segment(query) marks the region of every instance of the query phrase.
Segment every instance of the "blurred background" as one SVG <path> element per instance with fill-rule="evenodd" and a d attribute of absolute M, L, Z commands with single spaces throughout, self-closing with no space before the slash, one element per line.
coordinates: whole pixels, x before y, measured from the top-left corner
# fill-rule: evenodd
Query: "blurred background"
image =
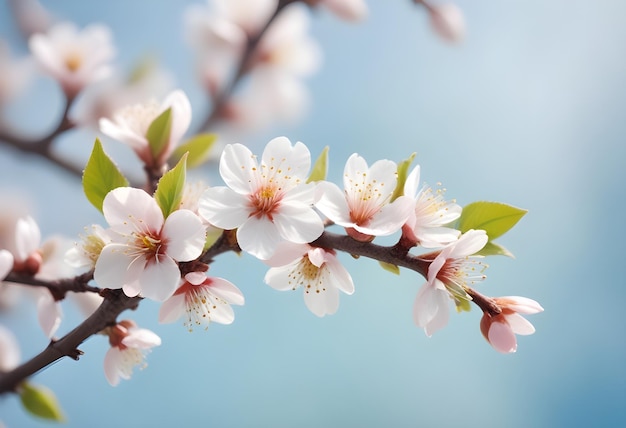
<path fill-rule="evenodd" d="M 415 151 L 426 183 L 442 182 L 449 196 L 462 205 L 478 200 L 500 201 L 528 209 L 528 215 L 499 242 L 513 252 L 517 258 L 490 257 L 487 279 L 478 289 L 490 296 L 522 295 L 540 301 L 546 312 L 528 317 L 537 330 L 533 336 L 519 337 L 517 354 L 501 355 L 490 347 L 479 331 L 480 310 L 452 315 L 448 327 L 428 339 L 412 322 L 412 305 L 423 278 L 404 269 L 398 277 L 380 269 L 377 262 L 341 255 L 357 287 L 354 296 L 342 296 L 338 313 L 319 319 L 306 310 L 300 292 L 277 292 L 263 283 L 266 266 L 249 256 L 223 255 L 211 268 L 212 274 L 230 279 L 245 293 L 246 306 L 235 308 L 236 322 L 188 332 L 182 324 L 158 325 L 158 304 L 144 300 L 137 312 L 123 314 L 162 336 L 163 344 L 147 356 L 148 367 L 114 388 L 107 383 L 102 366 L 108 343 L 104 337 L 92 337 L 80 347 L 85 353 L 78 362 L 64 359 L 34 377 L 33 382 L 53 388 L 66 414 L 68 427 L 154 426 L 269 427 L 501 427 L 620 426 L 626 418 L 626 322 L 623 313 L 626 283 L 622 276 L 626 171 L 626 3 L 620 0 L 579 1 L 575 0 L 458 0 L 468 25 L 464 42 L 450 47 L 431 32 L 425 12 L 407 0 L 370 1 L 368 19 L 352 25 L 321 9 L 312 17 L 311 32 L 323 50 L 323 67 L 307 81 L 311 96 L 309 112 L 297 123 L 279 124 L 242 140 L 258 153 L 271 137 L 282 135 L 306 143 L 315 157 L 325 145 L 330 146 L 330 179 L 338 183 L 347 156 L 356 151 L 371 163 L 382 158 L 400 161 Z M 116 64 L 127 70 L 143 55 L 151 54 L 189 96 L 194 110 L 193 124 L 200 124 L 208 106 L 193 69 L 193 55 L 184 38 L 184 9 L 195 1 L 115 1 L 103 2 L 41 2 L 58 18 L 75 22 L 80 27 L 96 21 L 111 27 L 118 52 Z M 58 233 L 75 239 L 87 224 L 105 222 L 84 197 L 79 180 L 34 157 L 0 148 L 0 189 L 29 201 L 45 238 Z M 49 78 L 38 78 L 7 111 L 13 125 L 31 135 L 45 134 L 56 122 L 63 102 L 60 91 Z M 0 321 L 18 332 L 23 359 L 32 357 L 48 344 L 38 326 L 31 302 L 25 300 L 11 311 L 0 314 Z M 26 414 L 15 396 L 1 396 L 0 427 L 37 427 L 47 425 Z M 73 159 L 86 160 L 97 132 L 82 130 L 65 134 L 59 144 Z M 0 34 L 18 56 L 27 52 L 5 2 L 0 3 Z M 59 336 L 71 330 L 80 320 L 78 311 L 67 304 Z M 133 155 L 117 142 L 105 139 L 105 147 L 121 164 Z M 220 183 L 213 169 L 196 172 L 212 183 Z M 5 195 L 0 210 L 14 203 Z"/>

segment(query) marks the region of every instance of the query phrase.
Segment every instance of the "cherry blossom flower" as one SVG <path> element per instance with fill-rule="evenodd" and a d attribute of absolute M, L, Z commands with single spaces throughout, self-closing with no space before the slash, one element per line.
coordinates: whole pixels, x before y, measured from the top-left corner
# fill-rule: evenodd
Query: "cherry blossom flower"
<path fill-rule="evenodd" d="M 144 297 L 162 302 L 173 294 L 180 280 L 180 273 L 177 262 L 191 261 L 200 256 L 205 242 L 205 230 L 199 218 L 192 212 L 184 209 L 175 211 L 165 219 L 156 201 L 143 190 L 126 187 L 120 187 L 108 193 L 103 202 L 103 213 L 110 226 L 110 235 L 112 242 L 104 246 L 95 265 L 94 279 L 101 286 L 115 289 L 122 288 L 127 296 L 132 297 L 141 293 Z"/>
<path fill-rule="evenodd" d="M 417 325 L 425 329 L 426 335 L 430 337 L 433 333 L 442 328 L 447 324 L 449 316 L 449 305 L 451 298 L 460 299 L 470 299 L 463 287 L 481 280 L 485 277 L 482 273 L 483 268 L 477 269 L 481 264 L 476 256 L 470 257 L 484 247 L 488 240 L 486 233 L 482 230 L 469 230 L 458 239 L 445 247 L 438 253 L 429 266 L 427 274 L 427 281 L 418 292 L 414 305 L 414 320 Z"/>
<path fill-rule="evenodd" d="M 368 14 L 368 9 L 364 0 L 313 0 L 313 3 L 319 4 L 327 8 L 340 18 L 347 21 L 360 21 L 366 18 Z"/>
<path fill-rule="evenodd" d="M 310 166 L 310 152 L 303 143 L 298 142 L 294 145 L 285 137 L 279 137 L 270 141 L 264 150 L 260 164 L 250 150 L 241 144 L 226 145 L 220 161 L 220 173 L 228 187 L 210 187 L 203 195 L 200 202 L 199 214 L 214 226 L 224 229 L 237 229 L 238 243 L 243 250 L 261 259 L 268 259 L 273 253 L 278 243 L 284 241 L 299 243 L 311 242 L 320 236 L 323 231 L 323 222 L 313 208 L 315 184 L 305 184 Z"/>
<path fill-rule="evenodd" d="M 186 275 L 182 284 L 171 297 L 162 304 L 159 314 L 159 323 L 170 323 L 175 321 L 186 313 L 186 320 L 185 325 L 191 332 L 194 325 L 200 326 L 204 324 L 206 330 L 211 322 L 222 324 L 231 324 L 234 320 L 234 311 L 230 305 L 244 305 L 244 297 L 241 291 L 233 284 L 225 279 L 214 277 L 208 277 L 202 272 L 192 272 Z"/>
<path fill-rule="evenodd" d="M 16 59 L 11 56 L 8 44 L 4 40 L 0 40 L 0 106 L 9 101 L 21 91 L 22 91 L 30 79 L 32 74 L 32 62 L 30 58 L 22 59 Z"/>
<path fill-rule="evenodd" d="M 402 229 L 405 237 L 414 244 L 418 244 L 425 248 L 432 248 L 444 246 L 458 239 L 460 231 L 444 226 L 459 218 L 463 209 L 453 201 L 446 201 L 443 196 L 444 190 L 433 190 L 430 186 L 425 186 L 418 190 L 420 178 L 420 168 L 418 164 L 407 178 L 404 188 L 404 195 L 415 199 L 415 207 Z"/>
<path fill-rule="evenodd" d="M 103 25 L 93 24 L 79 31 L 74 24 L 66 22 L 51 27 L 47 34 L 35 34 L 29 40 L 30 49 L 43 71 L 50 75 L 59 82 L 69 98 L 73 97 L 87 85 L 107 77 L 111 74 L 112 70 L 109 63 L 115 54 L 115 50 L 112 44 L 110 30 Z"/>
<path fill-rule="evenodd" d="M 544 311 L 539 303 L 531 299 L 517 296 L 506 296 L 492 299 L 503 310 L 499 315 L 492 316 L 485 311 L 480 323 L 480 328 L 483 335 L 487 340 L 498 352 L 505 353 L 511 353 L 516 352 L 517 344 L 515 334 L 524 335 L 529 335 L 534 333 L 535 329 L 533 325 L 519 314 L 534 314 Z"/>
<path fill-rule="evenodd" d="M 0 373 L 10 371 L 19 365 L 20 359 L 20 351 L 18 343 L 14 335 L 11 331 L 1 324 L 0 325 Z"/>
<path fill-rule="evenodd" d="M 81 236 L 82 242 L 76 244 L 65 253 L 65 261 L 67 264 L 76 268 L 86 268 L 89 270 L 94 268 L 102 250 L 111 240 L 108 232 L 99 225 L 95 224 L 91 226 L 91 233 Z M 89 229 L 85 228 L 86 232 Z"/>
<path fill-rule="evenodd" d="M 309 76 L 318 70 L 320 66 L 322 53 L 320 48 L 316 41 L 309 35 L 310 19 L 309 15 L 305 9 L 296 5 L 289 5 L 276 19 L 268 29 L 261 40 L 255 53 L 256 67 L 270 68 L 276 72 L 301 77 Z"/>
<path fill-rule="evenodd" d="M 128 320 L 123 320 L 115 326 L 109 329 L 109 340 L 111 347 L 107 352 L 104 359 L 104 369 L 107 380 L 112 386 L 116 386 L 119 382 L 120 378 L 126 380 L 130 379 L 134 367 L 139 366 L 143 369 L 146 365 L 144 359 L 146 354 L 152 347 L 161 345 L 161 339 L 156 334 L 149 330 L 137 327 L 135 323 Z"/>
<path fill-rule="evenodd" d="M 112 119 L 115 113 L 126 106 L 137 104 L 143 102 L 151 97 L 165 97 L 172 88 L 173 79 L 171 75 L 148 61 L 144 60 L 137 65 L 133 71 L 128 75 L 117 74 L 88 86 L 79 96 L 69 112 L 70 119 L 78 125 L 98 129 L 100 119 L 105 118 Z"/>
<path fill-rule="evenodd" d="M 112 120 L 105 118 L 100 119 L 100 128 L 101 132 L 130 146 L 141 160 L 148 166 L 155 166 L 162 165 L 167 159 L 180 141 L 191 123 L 191 108 L 189 100 L 183 91 L 177 90 L 168 95 L 160 105 L 154 100 L 141 104 L 129 105 L 115 112 Z M 169 137 L 161 152 L 155 158 L 151 151 L 147 137 L 148 130 L 153 121 L 168 108 L 171 108 L 171 128 Z"/>
<path fill-rule="evenodd" d="M 265 276 L 265 282 L 273 288 L 280 291 L 293 290 L 302 287 L 306 306 L 314 314 L 320 317 L 336 313 L 339 305 L 339 290 L 349 295 L 353 294 L 355 290 L 351 276 L 338 260 L 334 251 L 303 244 L 283 243 L 278 248 L 273 257 L 265 262 L 272 267 Z"/>
<path fill-rule="evenodd" d="M 465 30 L 465 24 L 462 11 L 454 4 L 448 3 L 450 4 L 432 5 L 428 5 L 427 9 L 430 17 L 430 24 L 435 33 L 445 41 L 452 43 L 458 43 L 464 38 Z"/>
<path fill-rule="evenodd" d="M 397 183 L 397 167 L 395 163 L 389 160 L 379 160 L 369 167 L 364 159 L 355 153 L 348 160 L 344 169 L 344 192 L 335 183 L 323 182 L 318 185 L 316 207 L 326 216 L 335 223 L 346 228 L 347 233 L 355 239 L 366 242 L 372 240 L 376 236 L 384 236 L 392 234 L 400 229 L 409 216 L 414 206 L 414 202 L 406 196 L 402 196 L 391 202 L 391 198 Z"/>
<path fill-rule="evenodd" d="M 256 35 L 269 19 L 276 9 L 278 4 L 278 0 L 213 0 L 214 11 L 216 15 L 236 24 L 240 27 L 250 36 Z"/>

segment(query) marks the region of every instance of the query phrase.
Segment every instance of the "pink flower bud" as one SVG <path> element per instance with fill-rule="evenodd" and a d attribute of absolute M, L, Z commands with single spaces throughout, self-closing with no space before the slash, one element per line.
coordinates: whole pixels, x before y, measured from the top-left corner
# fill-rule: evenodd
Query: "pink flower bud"
<path fill-rule="evenodd" d="M 534 300 L 522 297 L 513 296 L 496 298 L 493 300 L 501 307 L 502 311 L 500 314 L 493 316 L 485 312 L 481 320 L 480 327 L 482 334 L 487 340 L 498 352 L 505 353 L 511 353 L 516 352 L 517 346 L 515 334 L 524 335 L 529 335 L 534 333 L 535 329 L 533 325 L 519 314 L 531 314 L 542 312 L 543 308 Z"/>

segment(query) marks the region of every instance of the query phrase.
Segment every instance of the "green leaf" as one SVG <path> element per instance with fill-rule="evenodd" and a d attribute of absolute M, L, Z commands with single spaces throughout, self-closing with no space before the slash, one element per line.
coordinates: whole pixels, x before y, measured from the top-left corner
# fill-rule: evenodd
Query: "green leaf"
<path fill-rule="evenodd" d="M 488 242 L 480 251 L 475 254 L 485 256 L 497 255 L 501 255 L 509 257 L 514 258 L 513 254 L 508 250 L 504 247 L 494 242 Z"/>
<path fill-rule="evenodd" d="M 211 149 L 217 138 L 217 134 L 199 134 L 188 140 L 188 141 L 176 148 L 172 155 L 171 160 L 172 163 L 177 163 L 187 151 L 188 153 L 187 166 L 191 168 L 195 167 L 204 162 L 210 149 Z"/>
<path fill-rule="evenodd" d="M 154 197 L 162 211 L 165 218 L 167 218 L 171 213 L 179 208 L 182 198 L 184 190 L 186 175 L 186 167 L 187 153 L 181 159 L 176 166 L 162 176 L 157 186 Z"/>
<path fill-rule="evenodd" d="M 326 146 L 321 153 L 315 162 L 312 169 L 308 179 L 307 178 L 307 183 L 321 181 L 325 180 L 327 175 L 328 161 L 328 153 L 330 147 Z"/>
<path fill-rule="evenodd" d="M 399 163 L 397 167 L 397 184 L 391 199 L 392 203 L 396 199 L 404 194 L 404 187 L 408 174 L 408 170 L 416 155 L 416 153 L 412 153 L 410 157 Z"/>
<path fill-rule="evenodd" d="M 20 386 L 19 394 L 22 403 L 26 410 L 33 415 L 49 420 L 60 422 L 64 422 L 65 418 L 59 404 L 54 394 L 49 388 L 39 385 L 34 385 L 24 382 Z"/>
<path fill-rule="evenodd" d="M 148 140 L 151 153 L 154 159 L 157 159 L 168 143 L 170 137 L 171 127 L 171 106 L 153 120 L 148 129 L 146 135 L 147 140 Z"/>
<path fill-rule="evenodd" d="M 98 210 L 102 212 L 102 206 L 105 196 L 112 190 L 119 187 L 124 187 L 129 185 L 128 181 L 123 175 L 112 161 L 106 154 L 103 149 L 100 141 L 96 138 L 92 152 L 83 173 L 83 189 L 87 198 Z"/>
<path fill-rule="evenodd" d="M 400 270 L 398 266 L 394 264 L 388 263 L 381 261 L 379 261 L 379 263 L 383 269 L 384 269 L 394 274 L 398 275 L 400 274 Z"/>
<path fill-rule="evenodd" d="M 490 241 L 502 235 L 512 228 L 527 212 L 526 210 L 511 206 L 503 203 L 494 202 L 478 201 L 470 204 L 463 208 L 461 216 L 459 220 L 458 229 L 463 233 L 471 229 L 481 229 L 486 231 Z"/>

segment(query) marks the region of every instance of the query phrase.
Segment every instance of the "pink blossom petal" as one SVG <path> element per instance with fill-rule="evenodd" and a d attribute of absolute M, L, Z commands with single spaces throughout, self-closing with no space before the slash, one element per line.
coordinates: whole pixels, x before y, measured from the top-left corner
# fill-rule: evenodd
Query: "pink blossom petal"
<path fill-rule="evenodd" d="M 116 347 L 111 347 L 105 355 L 104 360 L 104 368 L 105 376 L 107 380 L 111 386 L 118 386 L 120 379 L 120 373 L 118 368 L 122 359 L 121 351 Z"/>
<path fill-rule="evenodd" d="M 15 335 L 9 330 L 2 325 L 0 325 L 0 372 L 7 372 L 12 370 L 19 365 L 20 359 L 20 349 Z"/>
<path fill-rule="evenodd" d="M 143 269 L 145 263 L 145 259 L 134 259 L 126 254 L 127 245 L 119 244 L 108 244 L 102 249 L 95 266 L 94 279 L 100 287 L 106 288 L 117 289 L 121 288 L 126 284 L 136 280 Z"/>
<path fill-rule="evenodd" d="M 272 257 L 263 262 L 272 267 L 279 267 L 287 265 L 302 258 L 308 252 L 311 247 L 306 244 L 300 244 L 284 241 L 278 244 Z"/>
<path fill-rule="evenodd" d="M 366 226 L 355 225 L 354 228 L 361 233 L 377 236 L 386 236 L 394 233 L 398 231 L 406 221 L 414 207 L 414 201 L 407 197 L 402 196 L 397 199 L 391 204 L 384 205 Z"/>
<path fill-rule="evenodd" d="M 245 251 L 262 260 L 267 260 L 272 256 L 278 244 L 282 239 L 276 225 L 264 218 L 259 220 L 257 217 L 250 217 L 237 231 L 237 237 L 240 247 Z"/>
<path fill-rule="evenodd" d="M 317 213 L 310 207 L 304 204 L 295 202 L 285 202 L 280 205 L 279 211 L 274 215 L 273 220 L 276 229 L 282 238 L 288 241 L 299 243 L 308 243 L 313 241 L 321 235 L 324 229 L 323 221 Z"/>
<path fill-rule="evenodd" d="M 184 92 L 180 90 L 176 90 L 167 96 L 163 103 L 163 111 L 170 107 L 172 108 L 172 121 L 170 135 L 169 153 L 173 150 L 175 145 L 179 142 L 189 127 L 191 122 L 192 112 L 189 100 Z"/>
<path fill-rule="evenodd" d="M 498 352 L 505 353 L 511 353 L 516 351 L 517 345 L 515 334 L 508 324 L 500 322 L 493 322 L 489 328 L 488 339 L 490 343 Z"/>
<path fill-rule="evenodd" d="M 413 199 L 415 199 L 417 195 L 420 188 L 420 165 L 417 165 L 411 172 L 407 177 L 404 187 L 404 195 Z"/>
<path fill-rule="evenodd" d="M 160 323 L 171 323 L 175 321 L 181 317 L 186 311 L 185 300 L 185 294 L 181 293 L 182 294 L 176 294 L 172 296 L 163 302 L 160 308 L 158 318 Z"/>
<path fill-rule="evenodd" d="M 29 216 L 18 219 L 15 228 L 15 252 L 13 255 L 17 261 L 25 261 L 31 254 L 37 250 L 41 242 L 41 235 L 39 227 L 33 218 Z"/>
<path fill-rule="evenodd" d="M 143 190 L 129 187 L 121 187 L 115 189 L 108 193 L 103 202 L 103 213 L 107 221 L 113 230 L 120 233 L 129 234 L 137 230 L 138 224 L 145 225 L 145 230 L 155 231 L 159 231 L 163 225 L 164 221 L 162 212 L 155 200 Z"/>
<path fill-rule="evenodd" d="M 334 257 L 323 248 L 315 247 L 309 247 L 307 254 L 310 262 L 315 266 L 319 268 L 326 262 L 328 258 Z"/>
<path fill-rule="evenodd" d="M 203 283 L 207 278 L 207 277 L 205 272 L 190 272 L 185 275 L 185 280 L 190 283 L 194 285 L 199 285 Z"/>
<path fill-rule="evenodd" d="M 247 197 L 232 190 L 226 187 L 213 187 L 206 190 L 200 199 L 198 212 L 204 219 L 213 225 L 220 228 L 229 230 L 234 229 L 242 225 L 248 218 L 250 214 L 250 208 L 246 208 L 249 201 Z"/>
<path fill-rule="evenodd" d="M 422 286 L 415 300 L 413 314 L 416 325 L 424 328 L 426 334 L 430 337 L 433 333 L 442 328 L 447 324 L 449 315 L 449 307 L 448 309 L 449 298 L 446 291 L 437 288 L 427 283 Z"/>
<path fill-rule="evenodd" d="M 180 271 L 176 262 L 168 256 L 161 256 L 159 262 L 152 262 L 147 264 L 141 273 L 139 279 L 139 285 L 143 296 L 149 299 L 162 302 L 173 295 L 180 281 Z"/>
<path fill-rule="evenodd" d="M 520 315 L 516 313 L 505 315 L 506 322 L 510 325 L 511 330 L 516 334 L 523 335 L 527 335 L 534 334 L 535 330 L 534 326 L 530 322 Z"/>
<path fill-rule="evenodd" d="M 60 326 L 62 315 L 61 306 L 53 298 L 48 290 L 42 290 L 37 302 L 38 321 L 46 337 L 51 338 Z"/>
<path fill-rule="evenodd" d="M 123 285 L 122 289 L 125 295 L 129 297 L 134 297 L 138 296 L 141 292 L 141 285 L 139 281 L 139 280 L 138 276 L 137 278 L 131 281 L 127 282 Z"/>
<path fill-rule="evenodd" d="M 9 251 L 0 248 L 0 281 L 4 279 L 12 270 L 14 261 L 13 256 Z"/>
<path fill-rule="evenodd" d="M 228 144 L 224 149 L 221 156 L 219 168 L 220 174 L 222 178 L 229 188 L 240 194 L 245 195 L 252 193 L 259 184 L 258 180 L 260 175 L 259 166 L 256 158 L 247 147 L 241 144 Z"/>
<path fill-rule="evenodd" d="M 139 328 L 134 328 L 129 329 L 129 334 L 122 340 L 122 344 L 126 346 L 131 348 L 142 349 L 148 349 L 157 346 L 161 345 L 161 338 L 153 332 L 147 329 Z"/>
<path fill-rule="evenodd" d="M 98 123 L 100 131 L 104 134 L 120 142 L 122 142 L 128 145 L 137 152 L 140 152 L 148 150 L 149 143 L 144 135 L 139 135 L 127 126 L 119 125 L 107 118 L 100 118 Z"/>
<path fill-rule="evenodd" d="M 162 232 L 162 238 L 166 240 L 167 244 L 167 254 L 174 259 L 178 261 L 190 261 L 195 259 L 201 255 L 206 239 L 206 230 L 199 217 L 190 210 L 182 209 L 172 212 L 165 221 Z"/>
<path fill-rule="evenodd" d="M 351 295 L 354 293 L 355 289 L 353 281 L 349 273 L 334 255 L 328 255 L 325 267 L 326 266 L 330 273 L 329 278 L 330 284 L 345 293 Z"/>
<path fill-rule="evenodd" d="M 274 289 L 279 291 L 283 291 L 292 290 L 296 284 L 292 282 L 289 276 L 292 271 L 298 267 L 298 263 L 296 262 L 280 267 L 276 267 L 269 269 L 264 278 L 264 282 Z"/>
<path fill-rule="evenodd" d="M 213 277 L 215 278 L 211 278 L 210 291 L 213 294 L 217 297 L 231 304 L 239 305 L 243 305 L 245 302 L 244 296 L 240 289 L 230 282 L 222 278 Z"/>
<path fill-rule="evenodd" d="M 315 206 L 328 218 L 338 225 L 346 227 L 351 227 L 353 223 L 350 217 L 350 209 L 347 203 L 346 198 L 344 193 L 336 184 L 328 182 L 320 182 L 316 189 L 316 201 Z"/>
<path fill-rule="evenodd" d="M 482 249 L 486 244 L 488 240 L 488 236 L 484 230 L 473 230 L 473 229 L 466 232 L 451 246 L 449 251 L 446 252 L 446 258 L 463 258 L 474 254 Z"/>
<path fill-rule="evenodd" d="M 449 318 L 449 302 L 450 300 L 447 291 L 442 290 L 438 290 L 436 295 L 438 302 L 438 310 L 434 318 L 432 318 L 428 325 L 425 328 L 425 332 L 428 337 L 430 337 L 437 331 L 443 328 L 447 325 Z"/>
<path fill-rule="evenodd" d="M 364 20 L 367 16 L 368 12 L 367 6 L 364 0 L 322 0 L 322 4 L 329 9 L 340 18 L 347 21 L 351 21 L 355 22 Z"/>
<path fill-rule="evenodd" d="M 292 146 L 290 140 L 285 137 L 278 137 L 271 140 L 265 147 L 262 157 L 262 164 L 271 170 L 282 170 L 284 174 L 301 179 L 303 183 L 306 179 L 311 163 L 311 157 L 308 149 L 302 142 L 297 142 Z"/>
<path fill-rule="evenodd" d="M 285 202 L 297 201 L 300 203 L 308 205 L 313 205 L 315 201 L 316 193 L 316 183 L 302 183 L 304 184 L 299 184 L 287 190 L 284 195 L 282 201 Z M 286 184 L 288 187 L 289 183 Z"/>
<path fill-rule="evenodd" d="M 507 304 L 508 307 L 516 312 L 526 314 L 533 314 L 543 312 L 543 307 L 539 303 L 534 300 L 528 298 L 517 296 L 505 296 L 498 299 L 499 300 L 504 300 L 508 301 Z"/>
<path fill-rule="evenodd" d="M 348 159 L 344 167 L 344 173 L 343 182 L 345 190 L 352 188 L 354 177 L 362 177 L 363 174 L 367 172 L 369 168 L 364 158 L 360 156 L 356 153 L 353 153 Z"/>
<path fill-rule="evenodd" d="M 304 294 L 304 300 L 307 307 L 312 313 L 319 317 L 323 317 L 326 315 L 331 315 L 337 312 L 339 305 L 339 292 L 337 288 L 328 286 L 315 290 L 309 291 L 305 289 Z"/>

